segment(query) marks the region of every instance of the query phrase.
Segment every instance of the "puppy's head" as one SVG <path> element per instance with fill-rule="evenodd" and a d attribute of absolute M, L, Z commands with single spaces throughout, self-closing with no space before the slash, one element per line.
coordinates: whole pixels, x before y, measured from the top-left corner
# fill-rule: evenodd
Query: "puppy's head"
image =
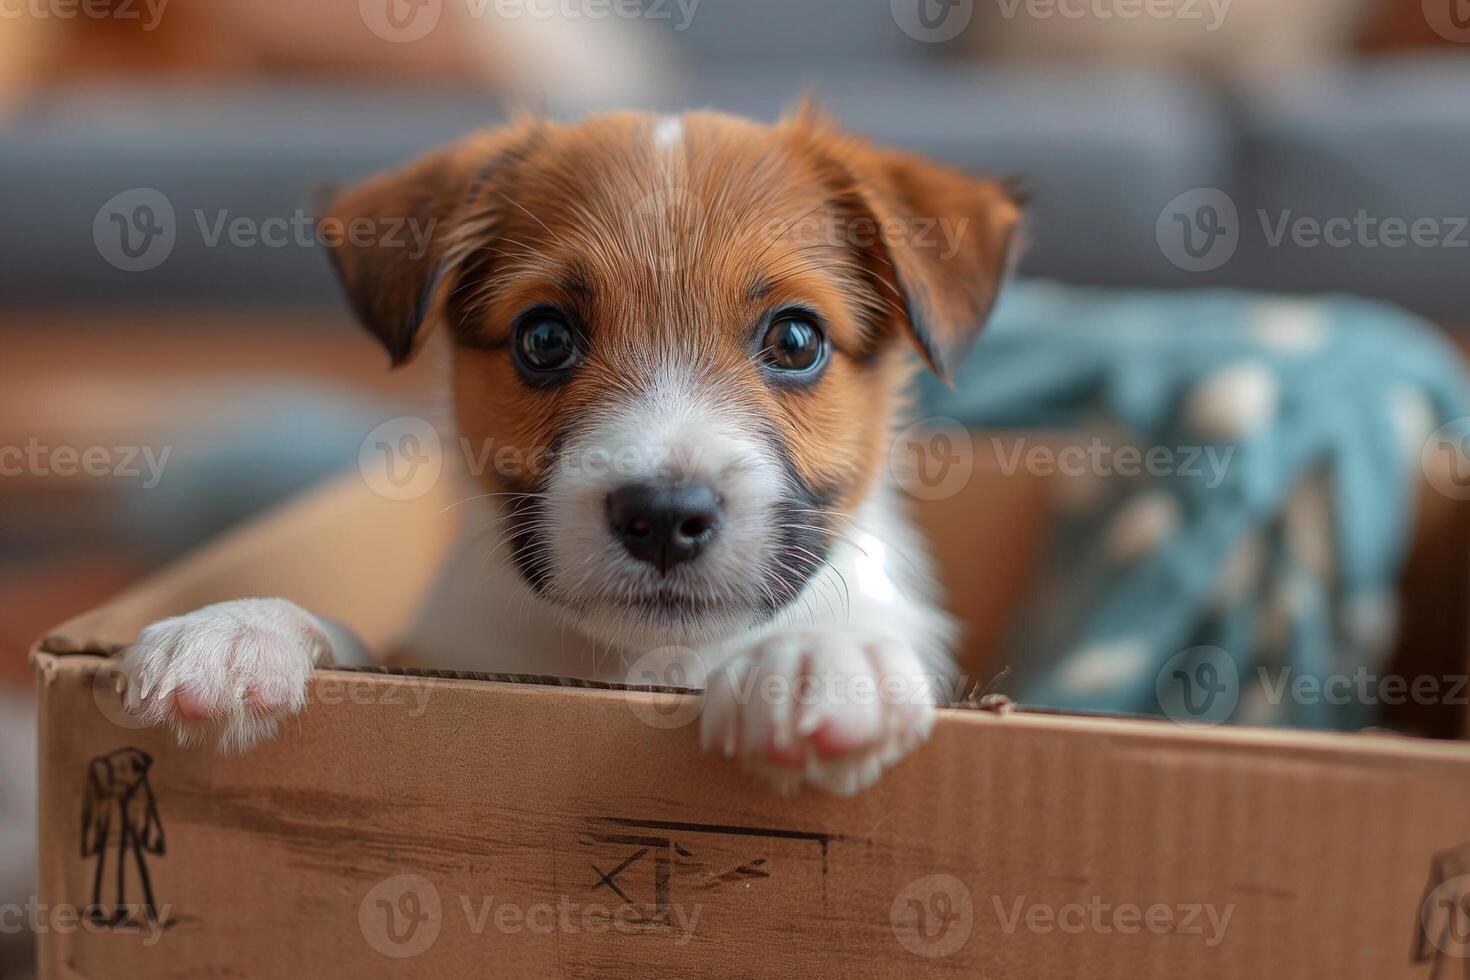
<path fill-rule="evenodd" d="M 529 585 L 603 639 L 631 644 L 701 643 L 747 628 L 794 600 L 823 563 L 880 470 L 911 344 L 932 369 L 946 376 L 976 334 L 996 296 L 1019 209 L 1000 186 L 847 137 L 809 109 L 768 127 L 706 112 L 666 118 L 624 113 L 568 126 L 530 120 L 472 138 L 344 192 L 330 209 L 345 228 L 432 227 L 431 245 L 420 254 L 369 235 L 352 235 L 332 253 L 356 311 L 398 364 L 411 356 L 437 322 L 452 332 L 454 398 L 460 433 L 488 464 L 478 477 L 507 501 L 509 547 Z"/>

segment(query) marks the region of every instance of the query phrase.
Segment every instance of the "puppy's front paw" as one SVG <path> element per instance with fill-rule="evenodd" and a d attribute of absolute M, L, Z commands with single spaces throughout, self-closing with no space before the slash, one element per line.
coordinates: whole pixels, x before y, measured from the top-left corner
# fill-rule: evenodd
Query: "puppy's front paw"
<path fill-rule="evenodd" d="M 769 779 L 780 792 L 793 793 L 804 781 L 839 795 L 851 795 L 875 783 L 881 774 L 927 737 L 934 720 L 934 678 L 926 675 L 919 657 L 906 643 L 858 630 L 816 627 L 779 632 L 718 668 L 709 679 L 701 722 L 702 747 L 738 758 L 744 767 Z"/>
<path fill-rule="evenodd" d="M 140 633 L 137 643 L 120 655 L 119 669 L 125 679 L 125 706 L 147 723 L 172 727 L 182 744 L 192 744 L 214 732 L 220 750 L 239 753 L 276 734 L 280 721 L 297 713 L 305 706 L 309 679 L 314 665 L 331 663 L 331 644 L 318 620 L 299 606 L 282 599 L 246 599 L 221 603 L 152 624 Z"/>

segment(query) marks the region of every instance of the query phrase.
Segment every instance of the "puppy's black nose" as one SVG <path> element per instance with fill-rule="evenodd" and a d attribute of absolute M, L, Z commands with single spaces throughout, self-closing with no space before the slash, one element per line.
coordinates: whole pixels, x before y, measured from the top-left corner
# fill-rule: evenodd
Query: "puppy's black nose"
<path fill-rule="evenodd" d="M 665 574 L 675 565 L 692 559 L 717 535 L 722 515 L 719 497 L 711 487 L 701 482 L 690 482 L 682 485 L 651 483 L 629 484 L 609 494 L 607 502 L 609 522 L 614 532 L 631 556 L 654 566 Z"/>

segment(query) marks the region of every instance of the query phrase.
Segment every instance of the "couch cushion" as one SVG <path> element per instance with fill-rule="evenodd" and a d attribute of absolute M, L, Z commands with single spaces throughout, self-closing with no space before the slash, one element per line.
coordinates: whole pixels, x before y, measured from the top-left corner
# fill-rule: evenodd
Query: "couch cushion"
<path fill-rule="evenodd" d="M 393 164 L 500 116 L 492 101 L 477 94 L 403 90 L 259 87 L 200 94 L 138 89 L 57 96 L 13 122 L 0 139 L 0 186 L 6 187 L 8 222 L 0 226 L 0 300 L 14 304 L 106 304 L 193 305 L 214 302 L 260 305 L 336 304 L 341 301 L 321 248 L 293 227 L 310 216 L 318 189 Z M 852 129 L 980 172 L 1017 176 L 1033 193 L 1025 271 L 1089 283 L 1169 284 L 1185 276 L 1163 259 L 1153 238 L 1159 195 L 1226 181 L 1227 138 L 1217 105 L 1202 91 L 1163 74 L 1112 69 L 1020 73 L 897 62 L 880 71 L 831 68 L 815 72 L 816 90 Z M 657 109 L 709 106 L 771 119 L 801 90 L 801 78 L 784 73 L 704 70 L 672 89 Z M 172 211 L 174 235 L 135 259 L 120 251 L 125 229 L 137 252 L 165 211 Z M 271 243 L 231 237 L 228 223 L 242 217 L 258 224 L 275 218 Z M 590 103 L 554 107 L 563 116 L 603 107 Z"/>
<path fill-rule="evenodd" d="M 1454 323 L 1470 323 L 1470 178 L 1470 62 L 1459 56 L 1392 60 L 1294 79 L 1250 92 L 1243 105 L 1243 190 L 1238 203 L 1242 221 L 1241 272 L 1256 286 L 1301 292 L 1346 291 L 1397 302 L 1429 316 Z M 1419 244 L 1397 230 L 1400 223 L 1411 230 L 1420 221 Z M 1311 233 L 1320 224 L 1323 236 Z"/>

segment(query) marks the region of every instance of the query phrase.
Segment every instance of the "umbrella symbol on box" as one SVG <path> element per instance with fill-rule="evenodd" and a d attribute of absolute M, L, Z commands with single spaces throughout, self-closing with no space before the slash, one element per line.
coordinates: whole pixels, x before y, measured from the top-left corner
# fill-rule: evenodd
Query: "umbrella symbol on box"
<path fill-rule="evenodd" d="M 137 748 L 125 748 L 95 758 L 89 763 L 82 815 L 82 857 L 95 857 L 92 898 L 87 914 L 94 920 L 119 924 L 129 921 L 139 904 L 128 899 L 129 865 L 142 893 L 141 910 L 150 922 L 158 919 L 146 855 L 163 855 L 165 847 L 164 834 L 148 775 L 153 758 Z M 112 872 L 115 877 L 114 901 L 110 906 L 103 901 L 110 852 L 114 854 Z"/>

